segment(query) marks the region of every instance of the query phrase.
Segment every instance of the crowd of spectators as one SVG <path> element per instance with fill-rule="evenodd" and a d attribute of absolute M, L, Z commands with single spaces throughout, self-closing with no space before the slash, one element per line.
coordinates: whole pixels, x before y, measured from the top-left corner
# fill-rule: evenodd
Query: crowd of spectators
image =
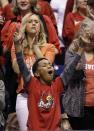
<path fill-rule="evenodd" d="M 94 88 L 93 84 L 94 78 L 94 15 L 94 0 L 27 0 L 0 0 L 0 131 L 26 131 L 37 130 L 42 131 L 47 130 L 85 130 L 94 129 Z"/>

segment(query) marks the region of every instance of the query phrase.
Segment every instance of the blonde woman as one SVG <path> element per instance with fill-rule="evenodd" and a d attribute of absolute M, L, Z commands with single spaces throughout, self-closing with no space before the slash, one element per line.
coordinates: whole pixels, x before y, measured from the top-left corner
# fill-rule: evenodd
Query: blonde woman
<path fill-rule="evenodd" d="M 41 21 L 40 20 L 38 15 L 33 14 L 33 15 L 30 13 L 23 17 L 21 26 L 20 31 L 18 28 L 14 35 L 14 42 L 19 43 L 17 44 L 22 43 L 24 58 L 25 61 L 28 68 L 31 72 L 32 75 L 32 66 L 36 59 L 44 57 L 50 60 L 51 64 L 52 63 L 54 62 L 55 54 L 55 48 L 53 44 L 47 44 L 43 26 Z M 27 130 L 27 126 L 26 125 L 28 116 L 27 101 L 27 95 L 23 88 L 24 85 L 22 77 L 20 75 L 19 69 L 17 64 L 15 54 L 15 50 L 13 46 L 12 49 L 11 53 L 12 59 L 12 63 L 14 71 L 18 74 L 20 79 L 19 80 L 19 85 L 17 91 L 18 95 L 17 96 L 16 107 L 16 111 L 18 120 L 20 127 L 20 131 L 25 131 Z"/>

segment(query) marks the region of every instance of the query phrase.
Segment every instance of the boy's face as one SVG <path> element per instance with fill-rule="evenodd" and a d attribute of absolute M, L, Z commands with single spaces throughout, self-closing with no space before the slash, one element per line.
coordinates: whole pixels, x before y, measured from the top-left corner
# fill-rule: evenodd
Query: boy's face
<path fill-rule="evenodd" d="M 42 60 L 38 63 L 38 65 L 37 72 L 39 76 L 41 82 L 43 83 L 50 84 L 52 82 L 54 75 L 54 69 L 52 65 L 48 60 L 44 59 Z"/>

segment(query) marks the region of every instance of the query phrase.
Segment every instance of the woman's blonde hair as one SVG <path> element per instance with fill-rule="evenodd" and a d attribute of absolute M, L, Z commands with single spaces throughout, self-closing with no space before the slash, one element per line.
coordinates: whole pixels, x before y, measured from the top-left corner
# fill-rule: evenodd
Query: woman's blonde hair
<path fill-rule="evenodd" d="M 27 41 L 27 36 L 26 29 L 26 25 L 30 17 L 30 16 L 35 15 L 39 18 L 40 24 L 40 29 L 38 37 L 38 43 L 37 43 L 39 46 L 40 47 L 44 46 L 45 43 L 47 43 L 46 38 L 44 27 L 41 20 L 40 19 L 38 15 L 30 13 L 29 13 L 23 17 L 22 20 L 20 31 L 23 35 L 24 34 L 23 48 L 24 47 L 28 47 L 29 45 Z"/>

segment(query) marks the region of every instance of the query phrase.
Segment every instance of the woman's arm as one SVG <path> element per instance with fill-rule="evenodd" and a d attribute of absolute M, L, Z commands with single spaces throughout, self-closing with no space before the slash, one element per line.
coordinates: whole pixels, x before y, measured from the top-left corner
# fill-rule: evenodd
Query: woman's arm
<path fill-rule="evenodd" d="M 38 45 L 34 45 L 33 48 L 35 54 L 37 58 L 41 58 L 44 57 Z"/>
<path fill-rule="evenodd" d="M 68 61 L 64 68 L 63 72 L 60 77 L 61 77 L 62 80 L 65 86 L 66 86 L 73 76 L 74 74 L 78 63 L 81 58 L 81 56 L 83 53 L 84 49 L 80 47 L 79 48 L 77 52 L 78 53 L 69 52 L 71 51 L 67 50 L 66 55 L 67 55 L 67 59 Z"/>

